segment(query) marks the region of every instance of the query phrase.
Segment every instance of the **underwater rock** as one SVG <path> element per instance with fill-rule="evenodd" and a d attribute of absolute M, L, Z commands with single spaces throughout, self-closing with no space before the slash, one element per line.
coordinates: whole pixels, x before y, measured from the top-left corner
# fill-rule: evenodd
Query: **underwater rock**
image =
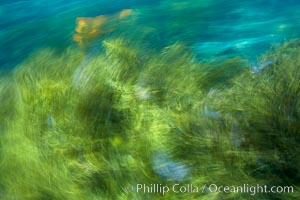
<path fill-rule="evenodd" d="M 253 66 L 251 72 L 253 74 L 259 73 L 260 72 L 269 67 L 273 65 L 275 61 L 273 58 L 269 58 L 271 59 L 268 59 L 260 63 L 257 63 L 259 64 Z"/>
<path fill-rule="evenodd" d="M 47 122 L 47 127 L 50 129 L 54 129 L 56 124 L 55 119 L 52 115 L 50 115 L 47 117 L 46 124 Z"/>
<path fill-rule="evenodd" d="M 205 103 L 204 106 L 204 110 L 203 110 L 206 117 L 217 119 L 222 117 L 222 116 L 219 112 L 213 111 L 209 109 L 207 103 Z"/>
<path fill-rule="evenodd" d="M 166 156 L 166 153 L 157 152 L 153 157 L 153 170 L 162 178 L 169 181 L 183 181 L 187 179 L 190 171 L 184 163 L 178 161 L 176 162 L 171 160 L 167 154 Z"/>
<path fill-rule="evenodd" d="M 203 104 L 205 105 L 204 106 L 203 111 L 205 116 L 209 118 L 211 118 L 218 119 L 222 117 L 221 113 L 220 113 L 216 111 L 211 110 L 210 111 L 209 106 L 207 102 Z M 210 89 L 207 95 L 208 98 L 212 98 L 212 97 L 216 91 L 214 88 L 210 88 Z"/>
<path fill-rule="evenodd" d="M 151 96 L 151 95 L 148 89 L 140 86 L 138 86 L 135 91 L 135 93 L 136 97 L 140 100 L 146 100 L 150 98 Z"/>

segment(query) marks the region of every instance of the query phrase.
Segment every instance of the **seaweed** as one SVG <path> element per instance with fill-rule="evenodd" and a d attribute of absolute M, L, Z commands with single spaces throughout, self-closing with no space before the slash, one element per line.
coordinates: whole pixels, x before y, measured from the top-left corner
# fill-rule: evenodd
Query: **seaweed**
<path fill-rule="evenodd" d="M 163 195 L 158 193 L 135 192 L 137 184 L 141 183 L 149 185 L 157 183 L 170 186 L 176 183 L 203 186 L 213 183 L 221 185 L 263 184 L 274 185 L 293 185 L 295 189 L 293 194 L 276 195 L 277 199 L 291 199 L 300 195 L 295 190 L 299 187 L 299 85 L 300 49 L 297 41 L 292 41 L 263 56 L 261 60 L 275 59 L 271 66 L 253 74 L 243 58 L 234 58 L 216 62 L 199 62 L 184 44 L 177 42 L 158 51 L 148 51 L 139 46 L 139 42 L 131 43 L 123 38 L 113 38 L 102 41 L 103 48 L 92 54 L 70 48 L 63 53 L 49 49 L 39 50 L 16 68 L 11 75 L 0 79 L 0 98 L 1 102 L 0 119 L 1 134 L 0 153 L 1 157 L 0 172 L 1 199 L 123 199 L 251 199 L 250 194 L 236 193 L 227 194 L 210 192 L 207 188 L 197 193 L 179 193 L 169 192 Z M 260 199 L 275 199 L 274 194 L 257 194 Z"/>

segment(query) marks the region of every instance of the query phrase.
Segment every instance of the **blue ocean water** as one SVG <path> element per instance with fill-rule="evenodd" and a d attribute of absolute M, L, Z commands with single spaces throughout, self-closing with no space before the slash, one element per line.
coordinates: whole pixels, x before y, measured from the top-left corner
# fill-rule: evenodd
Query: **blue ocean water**
<path fill-rule="evenodd" d="M 130 0 L 126 1 L 116 0 L 31 0 L 0 0 L 0 13 L 1 17 L 0 26 L 0 69 L 11 69 L 39 48 L 49 47 L 61 50 L 71 45 L 77 45 L 72 39 L 74 32 L 76 17 L 94 17 L 100 15 L 109 15 L 127 8 L 133 9 L 134 13 L 132 18 L 116 34 L 126 35 L 130 39 L 140 39 L 146 44 L 151 44 L 151 48 L 159 48 L 177 41 L 185 43 L 194 51 L 198 58 L 203 60 L 224 58 L 234 56 L 240 56 L 253 60 L 266 51 L 273 45 L 289 39 L 299 37 L 300 29 L 300 0 L 255 0 L 251 1 L 233 0 L 150 0 Z M 149 35 L 140 38 L 140 29 L 151 30 Z"/>

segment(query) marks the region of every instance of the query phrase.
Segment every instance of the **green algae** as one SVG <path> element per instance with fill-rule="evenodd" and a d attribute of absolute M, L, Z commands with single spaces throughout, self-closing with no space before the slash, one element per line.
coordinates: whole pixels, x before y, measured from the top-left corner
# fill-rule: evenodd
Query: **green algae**
<path fill-rule="evenodd" d="M 265 55 L 266 58 L 274 58 L 274 64 L 253 75 L 242 58 L 231 58 L 223 62 L 199 63 L 184 45 L 177 42 L 157 52 L 145 55 L 145 50 L 121 38 L 104 40 L 102 49 L 90 56 L 83 52 L 73 49 L 67 49 L 63 54 L 47 49 L 35 53 L 26 61 L 18 66 L 9 77 L 1 78 L 0 85 L 1 152 L 0 177 L 1 199 L 22 199 L 26 200 L 55 199 L 190 199 L 251 199 L 252 195 L 237 193 L 230 194 L 205 192 L 193 193 L 169 193 L 168 194 L 127 192 L 128 186 L 139 184 L 157 184 L 170 185 L 178 183 L 202 186 L 209 184 L 229 185 L 258 184 L 299 186 L 299 83 L 300 48 L 297 40 L 286 44 Z M 296 191 L 292 194 L 277 194 L 275 198 L 284 199 L 295 198 L 300 195 Z M 265 194 L 257 194 L 260 199 L 274 199 L 275 195 Z M 174 165 L 172 172 L 162 170 L 161 166 Z"/>

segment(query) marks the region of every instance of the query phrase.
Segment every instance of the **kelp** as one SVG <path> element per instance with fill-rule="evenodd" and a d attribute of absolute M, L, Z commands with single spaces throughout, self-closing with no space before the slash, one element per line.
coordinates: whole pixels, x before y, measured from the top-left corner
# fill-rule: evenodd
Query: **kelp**
<path fill-rule="evenodd" d="M 1 199 L 63 199 L 211 199 L 251 199 L 250 194 L 234 193 L 214 193 L 205 188 L 197 193 L 179 193 L 169 192 L 164 195 L 160 193 L 136 192 L 136 184 L 159 184 L 171 186 L 176 183 L 202 186 L 214 183 L 220 185 L 266 184 L 271 185 L 293 185 L 295 189 L 299 186 L 298 168 L 299 160 L 299 65 L 300 59 L 297 41 L 286 44 L 263 57 L 261 62 L 272 57 L 275 63 L 254 74 L 242 58 L 234 58 L 218 62 L 203 63 L 198 61 L 185 45 L 179 42 L 163 48 L 160 52 L 141 49 L 135 44 L 121 38 L 104 40 L 98 51 L 87 53 L 70 48 L 62 54 L 50 49 L 40 50 L 15 69 L 11 76 L 2 78 L 0 82 L 1 155 L 0 174 Z M 257 194 L 264 199 L 274 199 L 274 194 Z M 278 198 L 284 199 L 293 198 L 290 194 L 276 194 Z M 299 195 L 295 192 L 294 197 Z"/>
<path fill-rule="evenodd" d="M 116 27 L 111 27 L 116 24 L 116 21 L 120 20 L 132 14 L 132 9 L 124 9 L 122 10 L 116 14 L 111 16 L 102 15 L 94 17 L 78 17 L 76 20 L 77 27 L 75 28 L 76 34 L 73 35 L 73 40 L 77 42 L 80 48 L 81 47 L 88 47 L 93 40 L 100 36 L 113 31 Z"/>

